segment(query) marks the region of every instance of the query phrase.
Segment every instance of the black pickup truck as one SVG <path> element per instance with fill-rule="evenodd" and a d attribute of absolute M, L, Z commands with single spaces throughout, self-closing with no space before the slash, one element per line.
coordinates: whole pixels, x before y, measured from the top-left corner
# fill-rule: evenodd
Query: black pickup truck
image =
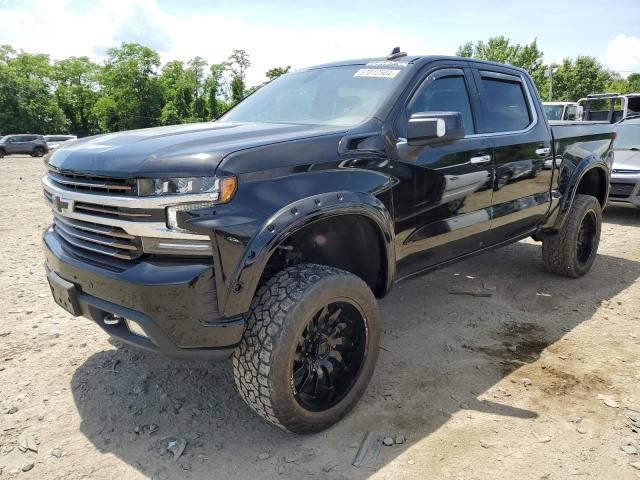
<path fill-rule="evenodd" d="M 48 159 L 43 194 L 53 213 L 53 224 L 44 233 L 43 243 L 48 279 L 56 302 L 75 316 L 84 315 L 121 341 L 170 356 L 206 360 L 232 359 L 236 383 L 243 400 L 264 419 L 290 432 L 319 432 L 342 418 L 360 399 L 375 368 L 381 331 L 375 299 L 385 296 L 396 282 L 480 252 L 529 237 L 542 241 L 542 259 L 551 272 L 575 278 L 588 272 L 597 254 L 603 207 L 607 202 L 613 133 L 608 123 L 547 122 L 536 90 L 527 72 L 510 66 L 455 57 L 394 55 L 390 57 L 332 63 L 287 74 L 262 87 L 216 121 L 109 134 L 80 140 L 56 150 Z"/>

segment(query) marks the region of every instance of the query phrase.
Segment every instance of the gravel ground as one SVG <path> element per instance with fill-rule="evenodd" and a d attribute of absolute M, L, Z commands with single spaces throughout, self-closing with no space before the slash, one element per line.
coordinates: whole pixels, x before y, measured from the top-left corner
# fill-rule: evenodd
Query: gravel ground
<path fill-rule="evenodd" d="M 401 284 L 380 304 L 384 321 L 383 350 L 371 384 L 356 410 L 330 431 L 310 437 L 293 436 L 270 427 L 249 411 L 235 391 L 229 362 L 217 365 L 174 361 L 111 344 L 103 331 L 85 319 L 71 317 L 52 302 L 41 263 L 40 236 L 51 217 L 42 202 L 39 181 L 44 171 L 41 159 L 9 156 L 1 161 L 6 176 L 0 199 L 0 228 L 2 243 L 0 298 L 6 316 L 0 324 L 0 478 L 65 479 L 331 478 L 416 479 L 559 479 L 590 478 L 619 480 L 640 478 L 640 432 L 631 429 L 630 409 L 640 409 L 640 211 L 620 207 L 607 209 L 599 256 L 589 276 L 574 280 L 555 277 L 543 271 L 539 246 L 528 240 Z M 356 468 L 351 465 L 361 440 L 370 429 L 407 438 L 404 444 L 382 447 L 376 468 Z M 492 296 L 483 298 L 447 294 L 451 287 L 484 288 Z M 177 460 L 166 449 L 172 437 L 186 440 L 186 448 Z"/>

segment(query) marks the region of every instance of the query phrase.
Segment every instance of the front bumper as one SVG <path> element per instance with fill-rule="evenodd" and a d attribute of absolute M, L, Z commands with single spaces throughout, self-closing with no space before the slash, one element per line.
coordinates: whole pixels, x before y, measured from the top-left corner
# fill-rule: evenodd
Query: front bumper
<path fill-rule="evenodd" d="M 78 308 L 77 313 L 94 321 L 109 334 L 124 342 L 148 350 L 174 357 L 194 359 L 223 360 L 229 357 L 241 339 L 245 326 L 244 317 L 222 318 L 217 312 L 217 301 L 212 264 L 202 261 L 183 261 L 153 260 L 136 262 L 128 269 L 121 271 L 111 271 L 79 260 L 65 250 L 63 243 L 53 229 L 49 227 L 43 235 L 43 247 L 47 271 L 72 284 L 73 296 Z M 126 318 L 137 323 L 147 337 L 133 334 L 125 324 L 107 325 L 103 319 L 111 314 Z"/>
<path fill-rule="evenodd" d="M 629 203 L 637 207 L 640 207 L 640 174 L 617 174 L 613 173 L 611 177 L 611 188 L 609 196 L 609 202 L 614 202 Z"/>

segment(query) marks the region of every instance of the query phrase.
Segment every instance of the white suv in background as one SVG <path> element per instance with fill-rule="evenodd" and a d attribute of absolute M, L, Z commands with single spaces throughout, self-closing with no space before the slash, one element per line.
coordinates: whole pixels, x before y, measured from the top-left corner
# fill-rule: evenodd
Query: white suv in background
<path fill-rule="evenodd" d="M 45 135 L 44 138 L 50 151 L 58 147 L 63 143 L 72 140 L 76 140 L 78 136 L 70 135 Z"/>

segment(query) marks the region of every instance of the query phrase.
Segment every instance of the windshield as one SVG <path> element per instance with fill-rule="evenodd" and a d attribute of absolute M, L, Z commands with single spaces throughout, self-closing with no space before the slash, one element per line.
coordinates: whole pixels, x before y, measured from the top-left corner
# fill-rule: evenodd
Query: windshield
<path fill-rule="evenodd" d="M 289 74 L 280 77 L 261 88 L 218 120 L 224 122 L 252 122 L 332 125 L 349 127 L 359 124 L 371 116 L 399 77 L 400 69 L 380 69 L 349 65 L 315 69 Z"/>
<path fill-rule="evenodd" d="M 0 143 L 6 143 L 6 141 L 12 136 L 8 135 L 6 136 L 4 136 L 0 138 Z"/>
<path fill-rule="evenodd" d="M 614 142 L 614 148 L 618 150 L 627 150 L 636 149 L 640 150 L 640 123 L 624 123 L 616 128 L 616 138 Z"/>
<path fill-rule="evenodd" d="M 543 109 L 546 116 L 548 120 L 562 120 L 562 116 L 564 107 L 563 105 L 543 105 Z"/>

